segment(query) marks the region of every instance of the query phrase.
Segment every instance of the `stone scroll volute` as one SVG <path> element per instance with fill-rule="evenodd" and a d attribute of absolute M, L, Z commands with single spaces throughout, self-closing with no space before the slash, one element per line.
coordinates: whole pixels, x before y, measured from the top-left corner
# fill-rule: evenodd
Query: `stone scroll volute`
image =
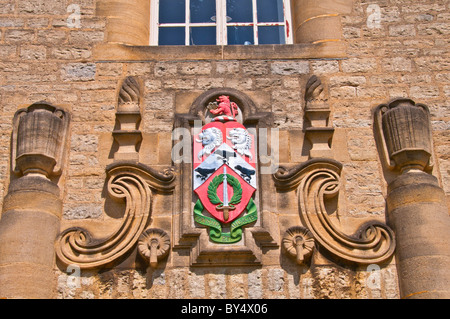
<path fill-rule="evenodd" d="M 373 264 L 385 262 L 393 255 L 395 248 L 395 239 L 394 232 L 385 224 L 374 220 L 370 220 L 362 224 L 353 234 L 349 235 L 342 231 L 339 225 L 336 225 L 330 217 L 331 212 L 327 210 L 327 202 L 338 194 L 341 186 L 341 177 L 342 164 L 332 159 L 314 159 L 291 168 L 281 167 L 274 175 L 275 182 L 279 190 L 284 191 L 295 190 L 298 196 L 300 218 L 305 228 L 309 230 L 320 248 L 324 249 L 333 256 L 346 262 L 361 264 Z"/>
<path fill-rule="evenodd" d="M 56 241 L 56 252 L 59 259 L 65 265 L 75 264 L 82 269 L 93 269 L 102 267 L 116 261 L 134 247 L 149 224 L 152 210 L 152 199 L 155 193 L 171 193 L 173 189 L 173 184 L 175 177 L 172 170 L 167 170 L 160 172 L 142 164 L 122 163 L 115 163 L 107 167 L 108 180 L 107 185 L 108 194 L 113 200 L 125 203 L 125 210 L 121 224 L 111 235 L 105 238 L 96 238 L 88 231 L 79 227 L 73 227 L 65 230 L 61 233 Z"/>

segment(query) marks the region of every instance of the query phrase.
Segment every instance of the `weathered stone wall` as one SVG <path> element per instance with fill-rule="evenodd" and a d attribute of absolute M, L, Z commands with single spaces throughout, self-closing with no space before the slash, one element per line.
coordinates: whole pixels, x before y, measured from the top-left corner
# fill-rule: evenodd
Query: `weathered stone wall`
<path fill-rule="evenodd" d="M 426 0 L 411 4 L 409 0 L 354 1 L 352 13 L 341 16 L 342 34 L 347 50 L 346 57 L 321 59 L 269 59 L 256 55 L 252 58 L 183 60 L 182 57 L 141 61 L 124 57 L 115 61 L 104 61 L 94 57 L 94 46 L 107 40 L 106 17 L 96 15 L 96 0 L 66 1 L 0 1 L 0 183 L 0 201 L 6 195 L 10 176 L 10 140 L 13 116 L 16 110 L 40 100 L 45 100 L 67 109 L 72 115 L 69 156 L 66 168 L 59 182 L 62 192 L 64 206 L 62 229 L 75 225 L 87 228 L 100 237 L 108 235 L 119 224 L 120 212 L 105 212 L 105 166 L 113 162 L 115 113 L 119 83 L 125 76 L 136 75 L 144 81 L 144 90 L 141 129 L 144 137 L 140 149 L 140 162 L 156 167 L 171 166 L 171 133 L 175 113 L 186 113 L 196 98 L 208 89 L 226 87 L 238 89 L 251 97 L 261 112 L 273 112 L 276 126 L 280 131 L 280 163 L 301 163 L 308 158 L 303 126 L 305 84 L 311 74 L 317 75 L 323 81 L 331 110 L 331 121 L 335 129 L 332 147 L 335 159 L 344 164 L 343 173 L 344 186 L 339 197 L 339 223 L 344 231 L 351 234 L 366 219 L 385 220 L 386 184 L 373 137 L 371 109 L 395 97 L 409 97 L 430 107 L 436 165 L 433 174 L 437 176 L 449 199 L 450 193 L 450 109 L 447 102 L 450 92 L 449 35 L 450 4 L 444 0 Z M 158 269 L 148 271 L 139 261 L 135 265 L 133 253 L 120 267 L 99 272 L 82 270 L 79 287 L 71 287 L 66 269 L 55 267 L 55 297 L 64 298 L 399 298 L 395 261 L 381 267 L 379 284 L 370 284 L 372 273 L 365 267 L 347 267 L 324 260 L 311 267 L 299 267 L 278 250 L 269 252 L 261 267 L 190 268 L 185 256 L 172 253 Z M 297 200 L 293 194 L 288 196 L 279 195 L 277 217 L 280 233 L 299 223 Z M 155 204 L 153 219 L 171 225 L 171 200 L 169 196 L 159 198 Z M 70 4 L 79 4 L 81 9 L 81 27 L 70 28 L 66 22 L 70 14 L 67 9 Z M 380 20 L 375 19 L 379 8 Z"/>

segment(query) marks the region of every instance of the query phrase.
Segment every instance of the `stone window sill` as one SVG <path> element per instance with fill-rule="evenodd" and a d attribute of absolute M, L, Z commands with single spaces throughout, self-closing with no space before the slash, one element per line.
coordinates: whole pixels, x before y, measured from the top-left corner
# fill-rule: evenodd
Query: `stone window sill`
<path fill-rule="evenodd" d="M 162 60 L 166 61 L 175 60 L 239 60 L 262 59 L 333 59 L 346 57 L 346 48 L 344 42 L 340 41 L 323 41 L 325 42 L 283 45 L 269 45 L 247 46 L 242 45 L 222 46 L 142 46 L 128 45 L 117 43 L 103 43 L 96 46 L 93 53 L 94 60 L 99 61 L 143 61 Z"/>

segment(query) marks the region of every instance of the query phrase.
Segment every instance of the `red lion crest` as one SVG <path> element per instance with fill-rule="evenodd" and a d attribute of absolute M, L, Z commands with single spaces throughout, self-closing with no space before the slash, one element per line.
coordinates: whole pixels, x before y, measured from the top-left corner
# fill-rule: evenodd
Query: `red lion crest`
<path fill-rule="evenodd" d="M 215 115 L 221 115 L 230 116 L 234 118 L 235 118 L 238 113 L 238 107 L 236 103 L 232 102 L 230 102 L 229 96 L 222 95 L 222 96 L 215 100 L 218 102 L 213 103 L 215 107 L 214 109 L 210 109 L 210 112 Z"/>

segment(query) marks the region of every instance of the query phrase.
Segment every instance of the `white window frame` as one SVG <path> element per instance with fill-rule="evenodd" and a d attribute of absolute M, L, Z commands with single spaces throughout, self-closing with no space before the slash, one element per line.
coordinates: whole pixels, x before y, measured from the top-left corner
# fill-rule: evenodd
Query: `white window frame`
<path fill-rule="evenodd" d="M 159 4 L 160 0 L 151 0 L 150 11 L 151 9 L 150 15 L 151 19 L 150 24 L 150 45 L 157 46 L 159 41 L 159 27 L 185 27 L 185 45 L 190 46 L 190 33 L 189 31 L 191 27 L 199 27 L 216 26 L 216 45 L 227 45 L 227 27 L 232 26 L 253 26 L 254 41 L 254 45 L 259 45 L 258 32 L 258 27 L 265 26 L 283 26 L 285 35 L 285 44 L 292 44 L 293 40 L 292 31 L 290 30 L 292 25 L 290 0 L 283 0 L 284 14 L 285 22 L 267 23 L 262 23 L 257 21 L 257 0 L 252 0 L 253 12 L 253 23 L 235 23 L 226 21 L 226 0 L 216 0 L 216 22 L 194 23 L 190 23 L 190 0 L 186 0 L 185 5 L 185 10 L 186 14 L 185 19 L 185 23 L 169 23 L 159 24 Z"/>

